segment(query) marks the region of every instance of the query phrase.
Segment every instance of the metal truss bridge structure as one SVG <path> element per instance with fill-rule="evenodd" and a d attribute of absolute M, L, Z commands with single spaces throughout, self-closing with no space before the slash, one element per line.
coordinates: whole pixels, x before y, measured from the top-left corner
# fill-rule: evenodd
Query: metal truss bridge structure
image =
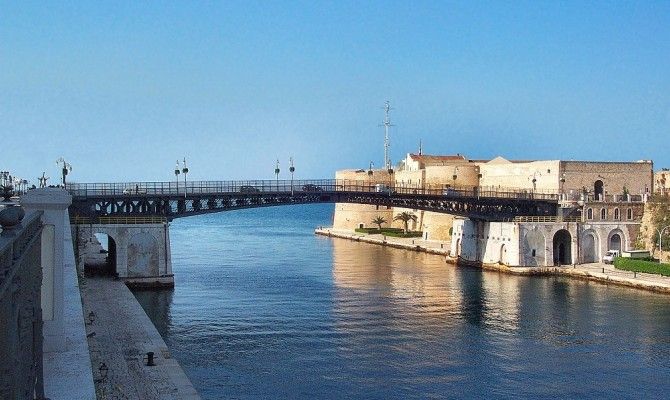
<path fill-rule="evenodd" d="M 196 181 L 185 183 L 179 182 L 73 183 L 68 183 L 66 188 L 73 197 L 70 213 L 71 217 L 94 223 L 132 217 L 147 217 L 164 219 L 168 221 L 177 218 L 209 213 L 248 208 L 315 203 L 353 203 L 395 207 L 444 213 L 485 221 L 505 221 L 520 216 L 557 216 L 559 194 L 507 188 L 457 187 L 429 188 L 385 185 L 374 182 L 338 180 L 257 180 L 253 181 Z"/>
<path fill-rule="evenodd" d="M 156 217 L 168 220 L 202 214 L 248 208 L 315 203 L 353 203 L 395 207 L 438 212 L 487 221 L 504 221 L 520 216 L 555 216 L 558 209 L 559 194 L 500 188 L 464 188 L 454 187 L 444 188 L 400 187 L 360 181 L 336 180 L 319 180 L 196 181 L 187 183 L 167 182 L 85 183 L 68 183 L 67 189 L 73 197 L 69 214 L 74 218 L 84 218 L 92 223 L 119 217 Z"/>

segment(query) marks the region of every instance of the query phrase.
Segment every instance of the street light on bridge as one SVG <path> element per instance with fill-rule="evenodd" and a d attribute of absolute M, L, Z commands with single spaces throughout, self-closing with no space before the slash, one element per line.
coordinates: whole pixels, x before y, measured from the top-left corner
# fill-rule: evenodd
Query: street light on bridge
<path fill-rule="evenodd" d="M 274 172 L 276 176 L 276 181 L 277 191 L 279 191 L 278 184 L 278 176 L 280 172 L 279 164 L 279 160 L 277 158 L 276 162 L 276 166 Z"/>
<path fill-rule="evenodd" d="M 369 166 L 369 168 L 367 172 L 368 178 L 368 191 L 371 191 L 372 183 L 373 169 L 374 165 L 372 161 L 370 161 Z"/>
<path fill-rule="evenodd" d="M 186 200 L 187 190 L 187 175 L 189 171 L 189 170 L 186 164 L 186 160 L 184 156 L 183 163 L 182 173 L 184 174 L 185 190 L 185 198 Z"/>
<path fill-rule="evenodd" d="M 61 174 L 62 172 L 62 182 L 64 187 L 66 187 L 66 177 L 68 173 L 72 171 L 72 167 L 71 164 L 67 163 L 62 156 L 56 162 L 57 166 L 62 164 Z"/>
<path fill-rule="evenodd" d="M 174 171 L 177 187 L 176 191 L 178 195 L 178 190 L 179 182 L 178 175 L 181 173 L 179 160 L 177 160 L 176 163 Z"/>
<path fill-rule="evenodd" d="M 293 187 L 294 173 L 295 169 L 292 156 L 289 159 L 289 163 L 290 165 L 289 170 L 291 174 L 291 194 L 293 197 L 294 191 Z"/>

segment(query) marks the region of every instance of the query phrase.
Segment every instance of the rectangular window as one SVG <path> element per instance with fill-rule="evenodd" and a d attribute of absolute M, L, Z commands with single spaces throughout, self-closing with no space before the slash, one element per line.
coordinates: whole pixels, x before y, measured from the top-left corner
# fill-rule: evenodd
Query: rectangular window
<path fill-rule="evenodd" d="M 536 257 L 536 250 L 534 249 L 532 249 L 532 257 Z"/>

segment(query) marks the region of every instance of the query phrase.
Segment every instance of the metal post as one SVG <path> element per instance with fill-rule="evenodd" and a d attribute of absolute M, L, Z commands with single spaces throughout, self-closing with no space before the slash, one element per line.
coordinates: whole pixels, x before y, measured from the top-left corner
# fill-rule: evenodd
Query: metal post
<path fill-rule="evenodd" d="M 179 194 L 178 191 L 179 181 L 178 176 L 180 173 L 180 167 L 179 160 L 177 160 L 174 172 L 177 186 L 176 188 L 176 192 L 177 196 Z"/>
<path fill-rule="evenodd" d="M 277 158 L 276 163 L 276 167 L 274 171 L 274 172 L 276 176 L 276 190 L 279 191 L 278 181 L 278 177 L 280 170 L 279 165 L 279 161 Z"/>
<path fill-rule="evenodd" d="M 293 196 L 294 192 L 293 184 L 294 178 L 294 172 L 295 170 L 292 157 L 290 157 L 290 165 L 289 170 L 291 174 L 291 196 Z"/>
<path fill-rule="evenodd" d="M 187 169 L 186 160 L 184 156 L 183 162 L 183 166 L 182 171 L 184 175 L 185 189 L 185 194 L 184 192 L 185 197 L 185 201 L 186 201 L 187 191 L 187 175 L 189 171 L 188 167 Z M 186 207 L 186 204 L 185 205 Z"/>

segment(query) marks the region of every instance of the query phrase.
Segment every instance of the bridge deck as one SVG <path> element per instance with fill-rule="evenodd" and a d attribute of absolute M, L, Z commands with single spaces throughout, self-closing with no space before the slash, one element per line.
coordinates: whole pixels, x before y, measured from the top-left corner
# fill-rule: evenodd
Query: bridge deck
<path fill-rule="evenodd" d="M 265 181 L 198 181 L 185 184 L 174 182 L 86 183 L 68 185 L 68 190 L 73 196 L 72 215 L 77 217 L 102 218 L 113 216 L 158 216 L 170 219 L 206 213 L 246 208 L 309 203 L 340 202 L 399 207 L 446 213 L 479 219 L 492 220 L 512 219 L 516 216 L 556 216 L 559 194 L 504 188 L 391 186 L 360 181 L 329 180 Z"/>

